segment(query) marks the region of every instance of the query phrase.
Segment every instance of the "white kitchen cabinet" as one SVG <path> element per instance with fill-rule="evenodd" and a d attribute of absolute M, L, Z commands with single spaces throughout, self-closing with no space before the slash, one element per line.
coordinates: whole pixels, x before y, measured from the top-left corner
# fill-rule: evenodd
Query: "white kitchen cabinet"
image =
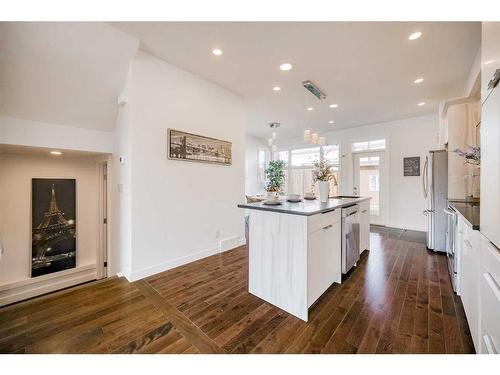
<path fill-rule="evenodd" d="M 322 227 L 316 230 L 308 235 L 308 295 L 307 299 L 309 308 L 334 282 L 340 283 L 341 279 L 341 257 L 338 255 L 341 254 L 341 229 L 340 210 L 336 210 L 335 214 L 331 216 L 329 221 L 324 222 Z"/>
<path fill-rule="evenodd" d="M 478 171 L 471 165 L 464 163 L 464 158 L 452 151 L 458 149 L 465 150 L 470 146 L 478 145 L 479 141 L 477 138 L 476 127 L 480 120 L 480 103 L 478 98 L 465 98 L 461 99 L 457 99 L 448 102 L 446 113 L 441 115 L 446 117 L 443 121 L 447 124 L 439 129 L 447 133 L 444 135 L 440 135 L 440 139 L 447 141 L 441 147 L 447 147 L 448 151 L 448 199 L 462 199 L 473 193 L 471 187 L 467 188 L 467 185 L 472 185 L 472 175 L 477 175 Z M 471 176 L 468 180 L 465 176 Z"/>
<path fill-rule="evenodd" d="M 360 253 L 370 248 L 370 212 L 369 201 L 359 203 L 359 212 L 360 234 Z"/>
<path fill-rule="evenodd" d="M 500 22 L 482 22 L 482 44 L 481 51 L 482 55 L 481 90 L 482 111 L 481 118 L 481 192 L 480 232 L 500 248 L 500 232 L 499 228 L 500 218 L 500 106 L 500 85 L 490 85 L 500 64 Z"/>
<path fill-rule="evenodd" d="M 500 182 L 500 87 L 497 86 L 490 94 L 490 95 L 483 105 L 482 110 L 481 137 L 481 207 L 480 228 L 481 232 L 497 245 L 500 245 L 500 233 L 499 229 L 500 217 L 500 194 L 499 190 Z"/>
<path fill-rule="evenodd" d="M 500 256 L 500 250 L 493 245 L 486 237 L 481 235 L 480 255 L 481 271 L 479 295 L 480 303 L 480 334 L 481 338 L 480 347 L 480 353 L 489 354 L 500 354 Z"/>
<path fill-rule="evenodd" d="M 469 223 L 460 216 L 458 218 L 456 252 L 460 254 L 460 261 L 461 267 L 459 268 L 460 282 L 460 293 L 465 312 L 476 351 L 478 351 L 480 346 L 479 296 L 480 262 L 480 235 L 478 231 L 472 229 Z"/>

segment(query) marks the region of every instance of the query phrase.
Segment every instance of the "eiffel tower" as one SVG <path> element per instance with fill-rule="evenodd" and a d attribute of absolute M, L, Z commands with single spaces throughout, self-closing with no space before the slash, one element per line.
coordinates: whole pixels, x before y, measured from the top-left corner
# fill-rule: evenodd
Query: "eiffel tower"
<path fill-rule="evenodd" d="M 39 225 L 32 231 L 33 249 L 36 250 L 36 255 L 32 260 L 32 269 L 50 266 L 53 261 L 73 256 L 75 255 L 74 250 L 56 254 L 50 254 L 53 246 L 58 243 L 65 240 L 75 238 L 76 229 L 74 220 L 67 220 L 62 212 L 58 207 L 54 185 L 52 185 L 51 194 L 51 198 L 48 210 L 45 214 Z"/>

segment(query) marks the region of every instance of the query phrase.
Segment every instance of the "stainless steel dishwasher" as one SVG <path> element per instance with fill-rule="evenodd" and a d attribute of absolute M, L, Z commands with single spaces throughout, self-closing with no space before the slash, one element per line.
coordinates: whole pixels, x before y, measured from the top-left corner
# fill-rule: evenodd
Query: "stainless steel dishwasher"
<path fill-rule="evenodd" d="M 360 237 L 359 228 L 359 217 L 358 213 L 359 209 L 359 205 L 354 205 L 342 208 L 342 248 L 342 273 L 345 274 L 356 264 L 360 257 L 359 241 Z"/>

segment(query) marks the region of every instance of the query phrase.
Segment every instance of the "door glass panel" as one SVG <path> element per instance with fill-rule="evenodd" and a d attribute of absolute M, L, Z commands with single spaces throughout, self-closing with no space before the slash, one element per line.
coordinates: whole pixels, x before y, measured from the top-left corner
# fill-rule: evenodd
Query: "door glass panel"
<path fill-rule="evenodd" d="M 371 197 L 370 204 L 370 214 L 373 216 L 379 216 L 380 212 L 380 156 L 367 156 L 359 158 L 359 195 L 364 196 Z"/>

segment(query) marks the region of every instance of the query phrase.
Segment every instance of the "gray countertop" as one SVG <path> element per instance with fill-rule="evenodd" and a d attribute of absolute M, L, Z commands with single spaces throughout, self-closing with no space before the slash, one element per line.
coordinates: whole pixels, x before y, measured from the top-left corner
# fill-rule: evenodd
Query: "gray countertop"
<path fill-rule="evenodd" d="M 281 201 L 279 205 L 266 205 L 261 202 L 254 203 L 240 204 L 238 206 L 239 208 L 252 209 L 273 212 L 309 216 L 333 210 L 339 208 L 356 204 L 371 199 L 368 197 L 360 197 L 356 198 L 331 198 L 325 203 L 320 203 L 319 198 L 312 200 L 308 200 L 302 199 L 302 201 L 297 203 L 289 202 L 285 200 Z"/>
<path fill-rule="evenodd" d="M 480 222 L 480 207 L 478 203 L 474 203 L 459 201 L 449 201 L 449 205 L 450 205 L 467 221 L 468 221 L 474 230 L 479 230 Z"/>

